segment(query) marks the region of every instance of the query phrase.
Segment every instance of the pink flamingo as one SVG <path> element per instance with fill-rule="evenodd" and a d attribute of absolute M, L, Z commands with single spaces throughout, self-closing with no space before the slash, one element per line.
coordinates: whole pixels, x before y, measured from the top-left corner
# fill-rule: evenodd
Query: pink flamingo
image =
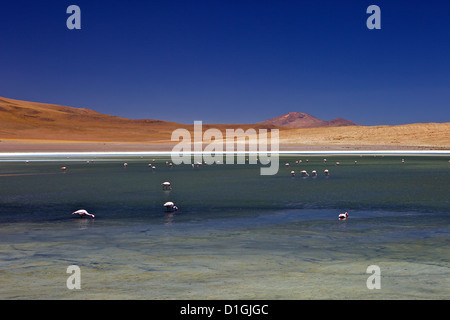
<path fill-rule="evenodd" d="M 73 214 L 71 215 L 76 214 L 81 217 L 88 216 L 90 216 L 93 220 L 95 217 L 95 215 L 91 214 L 85 210 L 83 209 L 79 209 L 81 210 L 78 210 L 72 213 Z"/>

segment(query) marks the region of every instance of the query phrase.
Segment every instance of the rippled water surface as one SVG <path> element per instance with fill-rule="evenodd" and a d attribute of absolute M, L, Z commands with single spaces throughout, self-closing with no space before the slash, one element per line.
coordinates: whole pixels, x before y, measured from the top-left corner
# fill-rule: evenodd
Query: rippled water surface
<path fill-rule="evenodd" d="M 319 156 L 292 155 L 281 158 L 278 175 L 261 177 L 258 165 L 167 166 L 169 158 L 142 156 L 85 158 L 63 157 L 52 158 L 4 159 L 0 163 L 0 299 L 339 299 L 447 299 L 450 293 L 450 227 L 450 166 L 448 156 L 341 156 L 337 155 Z M 69 290 L 66 285 L 69 265 L 78 265 L 81 271 L 81 290 Z M 381 271 L 381 289 L 368 289 L 366 283 L 369 275 L 366 270 L 369 265 L 378 265 Z M 95 220 L 75 217 L 70 214 L 80 208 L 95 214 Z M 180 208 L 177 213 L 166 213 L 162 205 L 171 200 Z M 169 180 L 174 188 L 170 191 L 163 191 L 160 183 Z M 350 218 L 339 222 L 338 214 L 348 210 Z M 301 177 L 300 170 L 308 170 L 310 177 Z M 323 175 L 325 168 L 331 172 L 329 178 Z M 319 173 L 315 178 L 311 174 L 312 169 Z"/>

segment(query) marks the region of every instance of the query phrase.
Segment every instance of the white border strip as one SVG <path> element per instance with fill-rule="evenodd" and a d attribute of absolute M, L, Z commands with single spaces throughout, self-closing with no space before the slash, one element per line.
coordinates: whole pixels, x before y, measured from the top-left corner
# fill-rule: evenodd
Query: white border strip
<path fill-rule="evenodd" d="M 13 157 L 40 157 L 83 156 L 133 156 L 156 155 L 170 155 L 174 154 L 179 155 L 218 154 L 274 154 L 285 155 L 308 154 L 318 154 L 355 155 L 372 155 L 376 154 L 393 155 L 424 155 L 428 154 L 439 155 L 450 155 L 450 150 L 364 150 L 320 151 L 297 151 L 292 151 L 242 152 L 231 151 L 213 152 L 184 152 L 184 153 L 169 151 L 130 152 L 24 152 L 0 153 L 0 158 Z"/>

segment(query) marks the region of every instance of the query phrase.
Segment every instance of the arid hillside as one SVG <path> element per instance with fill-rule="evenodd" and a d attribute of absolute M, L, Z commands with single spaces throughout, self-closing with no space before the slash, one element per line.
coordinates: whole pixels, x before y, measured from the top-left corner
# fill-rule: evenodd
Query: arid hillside
<path fill-rule="evenodd" d="M 391 126 L 352 126 L 323 128 L 293 129 L 284 131 L 280 133 L 280 143 L 287 145 L 320 146 L 351 147 L 367 147 L 390 148 L 397 147 L 402 148 L 429 149 L 450 149 L 450 123 L 424 123 L 422 124 L 414 124 Z"/>
<path fill-rule="evenodd" d="M 20 139 L 94 141 L 140 141 L 155 142 L 161 139 L 166 139 L 174 129 L 182 127 L 179 123 L 148 119 L 142 120 L 132 120 L 98 113 L 90 109 L 70 107 L 0 98 L 0 139 Z"/>

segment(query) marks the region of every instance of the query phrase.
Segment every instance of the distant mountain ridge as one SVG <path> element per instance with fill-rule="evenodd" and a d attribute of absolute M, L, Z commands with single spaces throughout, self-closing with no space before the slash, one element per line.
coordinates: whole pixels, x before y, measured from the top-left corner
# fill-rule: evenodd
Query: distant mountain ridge
<path fill-rule="evenodd" d="M 327 121 L 321 120 L 315 117 L 305 113 L 295 112 L 291 112 L 281 116 L 272 118 L 258 123 L 259 124 L 268 125 L 272 125 L 277 127 L 298 128 L 326 127 L 331 127 L 352 126 L 357 125 L 351 121 L 342 118 L 338 118 Z"/>
<path fill-rule="evenodd" d="M 53 140 L 114 141 L 152 141 L 167 140 L 175 129 L 182 128 L 193 130 L 193 125 L 153 119 L 143 119 L 135 120 L 111 115 L 103 114 L 87 108 L 79 108 L 43 103 L 24 101 L 0 97 L 0 139 L 32 139 Z M 327 121 L 323 121 L 305 113 L 292 112 L 287 114 L 258 123 L 242 124 L 237 123 L 221 124 L 203 124 L 203 129 L 218 128 L 222 130 L 241 128 L 245 130 L 251 128 L 255 129 L 262 128 L 270 129 L 274 128 L 287 129 L 300 128 L 354 126 L 353 122 L 340 118 Z"/>
<path fill-rule="evenodd" d="M 96 125 L 101 127 L 106 124 L 111 125 L 147 125 L 188 126 L 168 121 L 149 119 L 132 120 L 127 118 L 103 114 L 87 108 L 79 108 L 43 103 L 24 101 L 0 97 L 0 122 L 3 128 L 34 129 L 41 127 L 53 126 L 55 128 L 61 125 L 66 125 L 67 120 L 79 128 Z M 296 112 L 292 112 L 284 115 L 253 124 L 245 124 L 245 126 L 252 125 L 258 127 L 264 127 L 271 128 L 276 127 L 297 128 L 320 127 L 328 127 L 351 126 L 356 124 L 343 118 L 338 118 L 328 121 L 324 121 L 305 113 Z M 233 127 L 240 124 L 237 122 L 229 125 Z"/>

